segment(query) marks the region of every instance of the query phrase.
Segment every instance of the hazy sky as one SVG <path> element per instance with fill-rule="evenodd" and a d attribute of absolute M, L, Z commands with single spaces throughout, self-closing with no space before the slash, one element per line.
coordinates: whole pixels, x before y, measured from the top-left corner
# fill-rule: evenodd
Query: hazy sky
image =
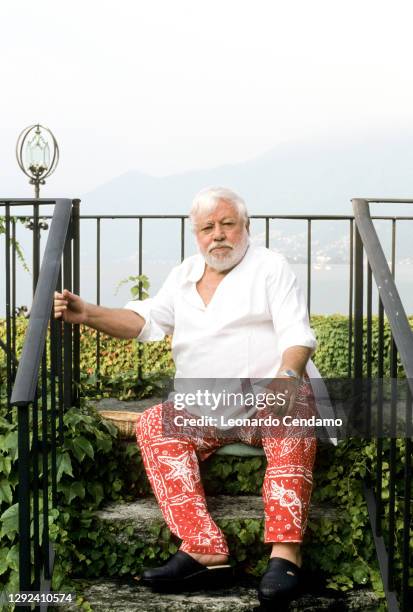
<path fill-rule="evenodd" d="M 196 0 L 72 0 L 66 3 L 49 0 L 2 0 L 0 7 L 0 124 L 0 195 L 31 195 L 31 189 L 15 163 L 14 148 L 19 131 L 37 121 L 53 129 L 61 148 L 61 161 L 44 194 L 81 194 L 132 168 L 157 176 L 248 159 L 284 141 L 324 139 L 331 132 L 347 138 L 361 130 L 377 131 L 384 127 L 413 127 L 412 23 L 413 5 L 410 1 L 346 0 L 282 0 L 211 0 L 202 3 Z"/>

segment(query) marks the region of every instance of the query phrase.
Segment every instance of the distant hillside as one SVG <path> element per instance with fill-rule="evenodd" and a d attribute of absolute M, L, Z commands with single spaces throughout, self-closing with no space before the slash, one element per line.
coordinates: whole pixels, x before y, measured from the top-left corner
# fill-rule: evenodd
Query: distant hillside
<path fill-rule="evenodd" d="M 127 173 L 111 180 L 82 197 L 81 214 L 186 214 L 197 190 L 209 185 L 225 185 L 238 191 L 246 200 L 251 214 L 352 214 L 350 199 L 356 196 L 413 197 L 413 134 L 394 133 L 372 138 L 365 136 L 352 141 L 332 136 L 329 142 L 283 144 L 254 159 L 241 163 L 158 178 L 145 175 L 137 171 Z M 348 300 L 349 223 L 320 221 L 312 223 L 312 312 L 347 312 Z M 118 294 L 114 294 L 119 281 L 138 272 L 138 222 L 106 220 L 101 222 L 101 303 L 110 306 L 123 305 L 129 297 L 129 284 L 122 286 Z M 159 288 L 172 266 L 180 261 L 180 222 L 160 220 L 143 222 L 143 272 L 149 276 L 151 283 L 151 294 Z M 307 226 L 303 221 L 272 221 L 270 225 L 270 247 L 282 251 L 292 262 L 304 288 L 306 284 Z M 413 225 L 412 221 L 397 224 L 397 265 L 396 279 L 401 284 L 409 312 L 413 312 L 413 252 L 411 240 Z M 89 301 L 96 301 L 96 222 L 84 221 L 81 225 L 81 293 Z M 373 212 L 384 214 L 405 214 L 413 216 L 413 206 L 376 206 Z M 387 257 L 390 258 L 390 223 L 378 225 Z M 252 233 L 255 244 L 264 244 L 264 223 L 253 221 Z M 23 276 L 18 304 L 30 303 L 30 285 L 22 272 Z M 185 237 L 185 255 L 195 252 L 194 239 L 188 227 Z M 24 247 L 28 253 L 31 247 L 29 241 Z"/>
<path fill-rule="evenodd" d="M 138 213 L 150 214 L 181 213 L 186 212 L 195 193 L 207 185 L 224 185 L 235 189 L 246 199 L 251 213 L 276 214 L 298 213 L 329 214 L 351 214 L 350 197 L 360 196 L 405 197 L 413 194 L 413 134 L 396 133 L 373 138 L 360 137 L 355 141 L 340 142 L 333 139 L 312 145 L 307 143 L 284 143 L 254 159 L 241 163 L 158 178 L 145 175 L 137 171 L 129 172 L 112 180 L 82 197 L 82 208 L 83 214 Z M 406 214 L 406 208 L 398 208 L 399 212 Z"/>

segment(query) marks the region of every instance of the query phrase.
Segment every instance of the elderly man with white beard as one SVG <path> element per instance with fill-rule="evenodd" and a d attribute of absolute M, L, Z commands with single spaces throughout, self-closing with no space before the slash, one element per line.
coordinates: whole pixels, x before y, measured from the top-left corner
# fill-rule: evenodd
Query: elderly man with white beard
<path fill-rule="evenodd" d="M 194 199 L 190 215 L 199 251 L 172 270 L 161 289 L 152 299 L 129 301 L 124 308 L 107 308 L 86 303 L 79 297 L 66 290 L 55 294 L 55 315 L 70 323 L 81 323 L 118 338 L 135 338 L 140 341 L 154 341 L 172 334 L 172 349 L 177 379 L 220 379 L 292 381 L 297 389 L 294 405 L 298 415 L 314 414 L 314 398 L 307 373 L 310 358 L 316 347 L 315 337 L 309 325 L 306 304 L 293 272 L 284 257 L 268 249 L 251 245 L 249 238 L 249 219 L 244 201 L 233 191 L 220 187 L 204 189 Z M 177 437 L 165 432 L 165 423 L 170 414 L 165 403 L 146 409 L 137 423 L 137 441 L 150 482 L 169 529 L 182 540 L 179 551 L 163 566 L 146 570 L 141 581 L 156 590 L 175 591 L 213 585 L 229 571 L 229 552 L 225 537 L 208 512 L 198 464 L 225 443 L 236 441 L 263 447 L 267 460 L 263 489 L 265 525 L 265 542 L 272 545 L 269 563 L 259 587 L 259 598 L 262 604 L 281 605 L 298 594 L 301 581 L 301 560 L 300 547 L 306 527 L 312 484 L 312 472 L 316 449 L 316 441 L 313 431 L 294 437 L 285 429 L 273 437 L 261 434 L 256 428 L 247 426 L 234 429 L 231 437 L 218 435 L 213 427 L 198 428 L 192 437 L 190 428 Z"/>

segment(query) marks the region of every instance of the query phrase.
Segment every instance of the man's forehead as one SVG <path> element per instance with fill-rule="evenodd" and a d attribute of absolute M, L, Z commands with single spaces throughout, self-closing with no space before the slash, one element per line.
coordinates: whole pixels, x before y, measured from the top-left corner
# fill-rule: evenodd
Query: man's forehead
<path fill-rule="evenodd" d="M 237 218 L 239 217 L 238 208 L 233 204 L 224 200 L 219 200 L 215 208 L 208 212 L 204 213 L 200 213 L 196 216 L 196 220 L 199 224 L 199 222 L 215 221 L 226 217 Z"/>

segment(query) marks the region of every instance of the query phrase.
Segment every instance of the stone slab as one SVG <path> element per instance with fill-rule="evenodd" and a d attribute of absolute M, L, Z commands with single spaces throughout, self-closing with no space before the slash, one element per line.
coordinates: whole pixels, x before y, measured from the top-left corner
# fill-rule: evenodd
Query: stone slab
<path fill-rule="evenodd" d="M 157 594 L 133 581 L 119 579 L 93 580 L 75 580 L 75 587 L 77 591 L 90 605 L 93 611 L 100 612 L 175 612 L 254 612 L 260 610 L 257 596 L 256 585 L 249 584 L 243 586 L 239 584 L 227 588 L 214 591 L 176 594 Z M 378 600 L 374 593 L 368 590 L 362 589 L 345 593 L 327 592 L 320 594 L 306 594 L 290 604 L 289 612 L 299 612 L 323 610 L 330 611 L 376 612 L 378 607 Z M 79 609 L 75 604 L 56 608 L 62 612 L 71 612 Z"/>
<path fill-rule="evenodd" d="M 222 495 L 207 497 L 207 505 L 214 519 L 263 519 L 263 504 L 261 496 L 237 496 Z M 154 497 L 145 497 L 130 503 L 115 503 L 106 505 L 102 510 L 95 512 L 101 520 L 119 522 L 125 521 L 130 522 L 146 523 L 152 521 L 162 520 L 162 515 Z M 310 519 L 326 518 L 330 520 L 342 520 L 342 510 L 329 506 L 317 506 L 313 504 L 310 508 Z"/>

